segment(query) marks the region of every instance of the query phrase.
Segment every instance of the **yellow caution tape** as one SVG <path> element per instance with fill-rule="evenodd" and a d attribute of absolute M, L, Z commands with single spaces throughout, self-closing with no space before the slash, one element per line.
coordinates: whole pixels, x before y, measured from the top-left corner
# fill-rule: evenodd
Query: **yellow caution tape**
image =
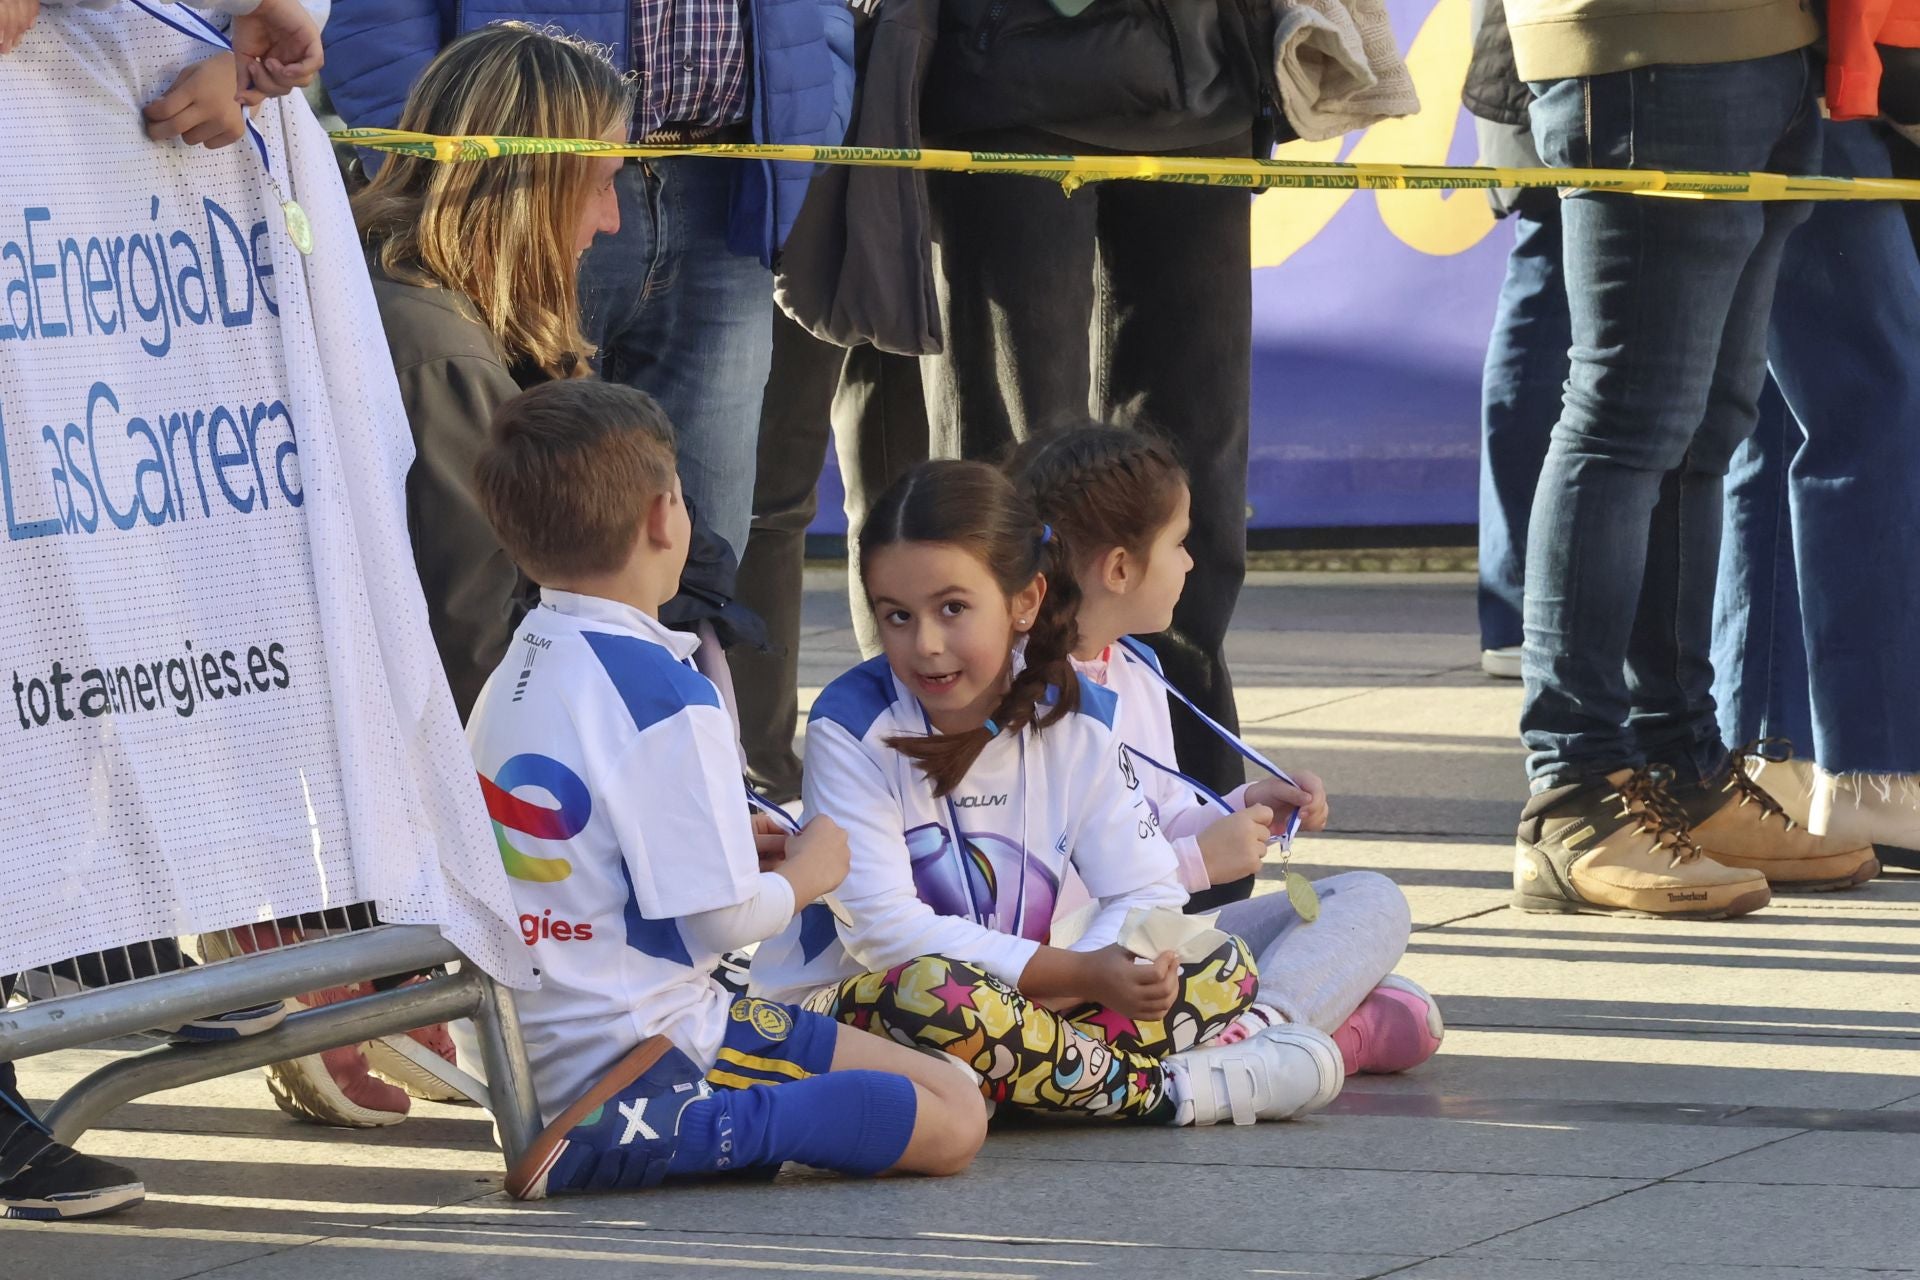
<path fill-rule="evenodd" d="M 386 129 L 347 129 L 330 135 L 337 141 L 378 150 L 454 162 L 527 154 L 577 154 L 610 157 L 665 158 L 694 155 L 854 166 L 1023 175 L 1054 180 L 1070 192 L 1085 183 L 1123 179 L 1174 182 L 1249 189 L 1421 190 L 1428 189 L 1574 188 L 1693 199 L 1749 201 L 1890 199 L 1920 201 L 1920 180 L 1605 169 L 1568 169 L 1321 162 L 1242 158 L 1055 155 L 927 149 L 897 149 L 761 144 L 632 145 L 584 139 L 433 135 Z"/>

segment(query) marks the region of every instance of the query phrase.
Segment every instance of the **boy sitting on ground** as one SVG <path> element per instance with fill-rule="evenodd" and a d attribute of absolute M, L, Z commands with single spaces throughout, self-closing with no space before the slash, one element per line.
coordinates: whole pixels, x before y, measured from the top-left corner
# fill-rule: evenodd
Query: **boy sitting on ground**
<path fill-rule="evenodd" d="M 837 887 L 849 864 L 846 834 L 823 817 L 789 838 L 751 823 L 732 729 L 715 686 L 685 663 L 696 640 L 661 626 L 656 611 L 675 593 L 690 540 L 670 424 L 651 397 L 622 386 L 586 380 L 542 384 L 500 407 L 476 472 L 480 502 L 502 545 L 541 587 L 541 599 L 480 694 L 468 735 L 541 986 L 516 998 L 546 1129 L 509 1172 L 507 1190 L 517 1197 L 654 1186 L 665 1177 L 777 1166 L 786 1159 L 854 1174 L 960 1172 L 984 1140 L 985 1110 L 976 1086 L 948 1064 L 791 1006 L 731 996 L 710 974 L 722 953 L 780 932 L 799 909 Z"/>

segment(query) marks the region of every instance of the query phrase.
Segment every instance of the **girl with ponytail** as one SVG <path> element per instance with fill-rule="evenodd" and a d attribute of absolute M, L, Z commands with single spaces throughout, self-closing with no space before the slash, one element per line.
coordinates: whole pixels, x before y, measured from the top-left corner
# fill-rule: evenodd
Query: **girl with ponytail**
<path fill-rule="evenodd" d="M 831 817 L 848 832 L 852 865 L 835 899 L 802 912 L 786 933 L 763 944 L 751 968 L 754 993 L 822 1011 L 848 1024 L 952 1056 L 981 1076 L 984 1095 L 996 1103 L 1152 1122 L 1195 1124 L 1287 1117 L 1328 1104 L 1344 1080 L 1337 1049 L 1319 1030 L 1287 1024 L 1224 1046 L 1216 1040 L 1251 1005 L 1259 980 L 1254 959 L 1240 939 L 1224 935 L 1202 958 L 1137 957 L 1117 943 L 1131 911 L 1184 906 L 1177 861 L 1117 744 L 1114 696 L 1073 671 L 1078 589 L 1059 561 L 1059 539 L 1004 474 L 982 463 L 943 461 L 917 467 L 878 499 L 860 533 L 861 576 L 884 652 L 832 682 L 815 702 L 807 731 L 804 796 L 809 814 Z M 1060 889 L 1071 873 L 1094 900 L 1091 921 L 1069 948 L 1049 945 Z"/>
<path fill-rule="evenodd" d="M 1330 814 L 1324 785 L 1310 772 L 1265 777 L 1221 796 L 1179 772 L 1166 683 L 1155 652 L 1134 636 L 1167 628 L 1192 562 L 1184 548 L 1190 501 L 1184 472 L 1167 446 L 1148 434 L 1094 424 L 1047 434 L 1022 446 L 1007 466 L 1017 486 L 1054 532 L 1055 584 L 1070 581 L 1076 604 L 1072 664 L 1083 678 L 1117 697 L 1115 728 L 1122 754 L 1177 856 L 1183 886 L 1196 895 L 1257 874 L 1294 808 L 1305 831 L 1323 830 Z M 1331 1034 L 1348 1074 L 1399 1072 L 1423 1062 L 1439 1048 L 1444 1029 L 1436 1001 L 1416 983 L 1392 973 L 1409 942 L 1411 919 L 1404 893 L 1385 875 L 1358 870 L 1312 881 L 1304 918 L 1286 891 L 1265 893 L 1220 907 L 1216 923 L 1253 949 L 1261 974 L 1257 1001 L 1224 1035 L 1231 1037 L 1279 1023 L 1302 1023 Z"/>

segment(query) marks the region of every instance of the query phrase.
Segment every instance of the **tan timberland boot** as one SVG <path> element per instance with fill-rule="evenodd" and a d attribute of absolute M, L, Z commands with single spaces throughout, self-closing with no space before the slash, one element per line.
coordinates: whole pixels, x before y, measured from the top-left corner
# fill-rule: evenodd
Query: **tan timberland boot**
<path fill-rule="evenodd" d="M 1666 790 L 1666 770 L 1618 770 L 1601 783 L 1567 786 L 1536 795 L 1525 808 L 1516 843 L 1514 907 L 1529 912 L 1608 914 L 1689 919 L 1720 919 L 1752 912 L 1770 901 L 1766 877 L 1755 871 L 1718 865 L 1688 837 L 1678 804 Z"/>
<path fill-rule="evenodd" d="M 1790 747 L 1778 738 L 1751 743 L 1732 752 L 1722 773 L 1691 787 L 1676 788 L 1676 795 L 1685 810 L 1691 837 L 1718 863 L 1761 872 L 1773 887 L 1794 892 L 1837 890 L 1856 886 L 1874 878 L 1881 870 L 1873 846 L 1855 839 L 1813 835 L 1784 810 L 1780 802 L 1754 779 L 1747 764 L 1750 756 L 1778 765 L 1790 756 Z"/>

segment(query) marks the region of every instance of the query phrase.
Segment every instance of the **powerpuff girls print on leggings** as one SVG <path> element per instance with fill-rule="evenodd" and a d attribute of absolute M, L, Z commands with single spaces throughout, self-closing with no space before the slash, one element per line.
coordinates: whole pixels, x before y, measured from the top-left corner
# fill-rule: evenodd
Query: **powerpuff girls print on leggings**
<path fill-rule="evenodd" d="M 1088 1112 L 1105 1117 L 1147 1119 L 1165 1097 L 1162 1059 L 1212 1037 L 1253 1002 L 1258 984 L 1256 963 L 1242 941 L 1231 937 L 1202 961 L 1181 967 L 1179 990 L 1172 1010 L 1162 1020 L 1133 1020 L 1100 1005 L 1086 1005 L 1062 1014 L 1047 1009 L 973 965 L 937 956 L 922 957 L 889 970 L 848 979 L 808 1004 L 846 1024 L 914 1046 L 940 1050 L 965 1062 L 984 1078 L 983 1094 L 994 1102 L 1046 1110 Z"/>

